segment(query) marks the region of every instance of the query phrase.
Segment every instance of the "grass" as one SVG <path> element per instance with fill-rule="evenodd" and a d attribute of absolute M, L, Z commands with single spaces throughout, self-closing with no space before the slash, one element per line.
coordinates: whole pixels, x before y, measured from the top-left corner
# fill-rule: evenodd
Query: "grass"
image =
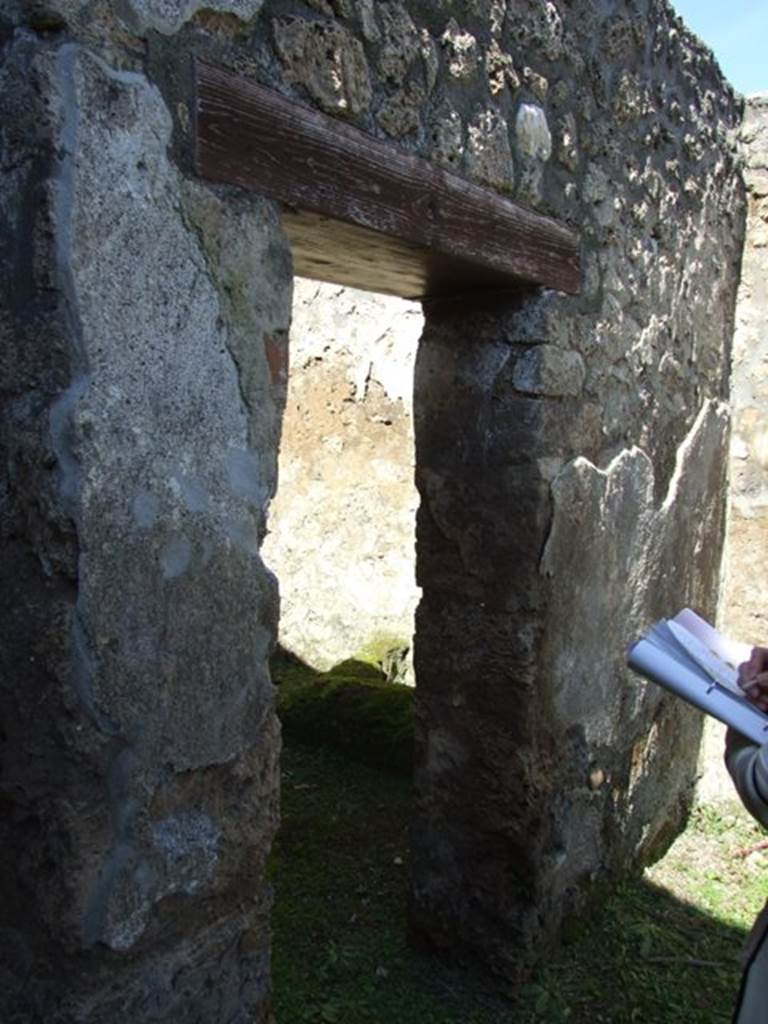
<path fill-rule="evenodd" d="M 270 866 L 275 892 L 273 974 L 276 1024 L 527 1024 L 538 1021 L 582 1024 L 705 1024 L 728 1021 L 739 978 L 738 953 L 746 931 L 765 898 L 766 852 L 738 858 L 736 850 L 757 843 L 763 834 L 738 805 L 697 807 L 688 829 L 663 860 L 639 879 L 627 883 L 590 917 L 540 969 L 514 1006 L 497 999 L 484 978 L 450 968 L 409 949 L 404 941 L 411 792 L 408 777 L 397 771 L 368 766 L 329 746 L 308 746 L 289 738 L 283 759 L 283 820 Z"/>

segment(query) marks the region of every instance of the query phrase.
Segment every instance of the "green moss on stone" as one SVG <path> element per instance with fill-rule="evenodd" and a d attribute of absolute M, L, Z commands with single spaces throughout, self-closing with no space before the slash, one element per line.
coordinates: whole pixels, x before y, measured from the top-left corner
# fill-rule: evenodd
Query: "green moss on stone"
<path fill-rule="evenodd" d="M 308 743 L 334 746 L 365 762 L 408 774 L 412 772 L 413 746 L 413 689 L 388 683 L 383 673 L 371 665 L 355 659 L 349 659 L 325 673 L 319 673 L 283 650 L 272 661 L 272 676 L 278 688 L 277 707 L 286 735 Z"/>

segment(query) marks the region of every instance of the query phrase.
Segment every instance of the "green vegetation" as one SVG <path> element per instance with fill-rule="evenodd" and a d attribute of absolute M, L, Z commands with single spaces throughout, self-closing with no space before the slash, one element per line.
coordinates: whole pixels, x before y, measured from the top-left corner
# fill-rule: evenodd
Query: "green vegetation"
<path fill-rule="evenodd" d="M 407 687 L 388 683 L 383 673 L 374 666 L 357 660 L 344 661 L 325 674 L 316 672 L 288 653 L 282 651 L 272 662 L 272 676 L 278 686 L 278 708 L 286 738 L 332 745 L 369 764 L 377 765 L 410 776 L 413 762 L 413 690 Z"/>
<path fill-rule="evenodd" d="M 515 1006 L 500 1001 L 482 978 L 444 966 L 409 949 L 404 942 L 411 790 L 407 775 L 362 764 L 348 752 L 366 747 L 365 728 L 348 718 L 346 725 L 357 737 L 346 753 L 327 746 L 310 747 L 296 741 L 289 727 L 283 765 L 283 820 L 271 864 L 271 877 L 276 890 L 273 946 L 276 1024 L 529 1024 L 536 1021 L 578 1024 L 710 1024 L 727 1021 L 739 981 L 738 952 L 747 927 L 764 899 L 768 853 L 758 852 L 739 858 L 737 850 L 757 843 L 763 835 L 738 806 L 697 808 L 687 832 L 644 878 L 628 883 L 568 937 L 568 942 L 542 966 Z M 339 669 L 333 681 L 318 677 L 323 694 L 311 707 L 333 706 L 332 694 L 343 688 Z M 300 705 L 298 690 L 310 683 L 293 678 L 296 693 L 288 700 L 291 683 L 285 670 L 282 685 L 289 681 L 281 706 Z M 326 727 L 315 719 L 313 738 L 327 734 Z M 375 690 L 401 690 L 370 679 Z M 351 683 L 361 685 L 355 671 Z"/>

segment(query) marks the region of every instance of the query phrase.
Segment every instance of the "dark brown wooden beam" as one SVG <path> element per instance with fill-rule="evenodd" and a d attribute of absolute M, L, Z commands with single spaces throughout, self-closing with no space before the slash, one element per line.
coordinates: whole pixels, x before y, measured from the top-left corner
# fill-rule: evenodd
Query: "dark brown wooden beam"
<path fill-rule="evenodd" d="M 198 61 L 196 65 L 195 158 L 197 174 L 208 180 L 244 187 L 288 204 L 283 221 L 293 246 L 296 273 L 416 299 L 484 289 L 519 288 L 520 284 L 541 285 L 572 293 L 578 292 L 580 277 L 577 237 L 561 225 L 421 159 L 409 155 L 342 122 L 294 102 L 243 77 Z"/>

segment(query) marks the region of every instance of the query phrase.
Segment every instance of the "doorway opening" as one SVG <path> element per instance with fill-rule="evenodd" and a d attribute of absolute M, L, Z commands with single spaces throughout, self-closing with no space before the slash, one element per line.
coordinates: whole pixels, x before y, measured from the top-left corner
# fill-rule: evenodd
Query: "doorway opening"
<path fill-rule="evenodd" d="M 278 491 L 270 509 L 269 532 L 263 547 L 264 559 L 280 580 L 281 604 L 279 642 L 282 649 L 320 673 L 352 659 L 379 667 L 390 681 L 412 683 L 413 615 L 420 594 L 415 582 L 415 516 L 418 500 L 415 486 L 412 399 L 414 358 L 424 322 L 420 304 L 397 298 L 297 277 L 295 281 L 288 390 L 280 450 Z"/>

